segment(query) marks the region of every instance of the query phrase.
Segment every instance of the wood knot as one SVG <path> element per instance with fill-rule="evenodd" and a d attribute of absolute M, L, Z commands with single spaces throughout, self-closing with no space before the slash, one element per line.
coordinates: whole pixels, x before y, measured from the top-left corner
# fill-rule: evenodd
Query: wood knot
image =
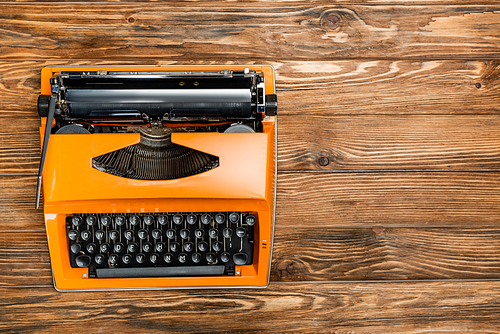
<path fill-rule="evenodd" d="M 328 157 L 324 156 L 320 156 L 322 157 L 319 157 L 318 162 L 319 165 L 324 167 L 328 165 L 329 165 L 330 161 Z"/>
<path fill-rule="evenodd" d="M 321 22 L 321 26 L 324 31 L 330 31 L 339 29 L 341 24 L 341 18 L 338 14 L 332 13 L 330 13 L 322 17 Z"/>
<path fill-rule="evenodd" d="M 277 267 L 277 271 L 280 278 L 285 278 L 293 276 L 295 272 L 295 269 L 293 261 L 289 260 L 284 260 L 286 261 L 282 261 Z"/>
<path fill-rule="evenodd" d="M 135 18 L 131 17 L 129 17 L 128 20 L 129 23 L 134 23 L 135 22 Z"/>
<path fill-rule="evenodd" d="M 476 84 L 475 82 L 475 86 L 478 90 L 479 89 L 482 87 L 482 84 L 478 82 Z"/>

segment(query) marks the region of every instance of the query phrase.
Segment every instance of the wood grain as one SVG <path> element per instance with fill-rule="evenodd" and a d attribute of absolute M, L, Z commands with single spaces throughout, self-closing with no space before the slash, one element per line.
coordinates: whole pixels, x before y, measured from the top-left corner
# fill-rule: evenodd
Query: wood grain
<path fill-rule="evenodd" d="M 0 37 L 2 41 L 0 59 L 142 59 L 211 60 L 231 59 L 246 60 L 326 60 L 352 58 L 393 58 L 448 59 L 453 58 L 476 59 L 496 59 L 500 53 L 500 5 L 443 5 L 439 6 L 403 5 L 335 5 L 328 2 L 315 3 L 290 3 L 286 5 L 270 3 L 238 4 L 216 3 L 168 4 L 84 4 L 80 3 L 62 4 L 1 4 L 0 9 Z"/>
<path fill-rule="evenodd" d="M 162 291 L 59 293 L 52 288 L 1 288 L 0 303 L 2 307 L 0 330 L 11 333 L 89 332 L 150 333 L 164 331 L 179 333 L 269 332 L 284 333 L 391 333 L 418 332 L 422 333 L 453 332 L 496 333 L 500 325 L 499 282 L 407 283 L 344 284 L 336 283 L 314 284 L 273 283 L 266 289 L 249 289 Z"/>

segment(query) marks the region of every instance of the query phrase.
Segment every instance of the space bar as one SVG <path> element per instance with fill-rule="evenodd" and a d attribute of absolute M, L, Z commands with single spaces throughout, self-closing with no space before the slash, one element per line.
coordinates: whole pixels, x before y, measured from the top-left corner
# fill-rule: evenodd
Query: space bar
<path fill-rule="evenodd" d="M 201 276 L 212 276 L 223 275 L 225 267 L 224 265 L 213 265 L 211 266 L 190 266 L 168 267 L 157 267 L 125 268 L 106 268 L 96 269 L 96 274 L 97 278 L 127 278 L 150 277 L 178 277 Z"/>

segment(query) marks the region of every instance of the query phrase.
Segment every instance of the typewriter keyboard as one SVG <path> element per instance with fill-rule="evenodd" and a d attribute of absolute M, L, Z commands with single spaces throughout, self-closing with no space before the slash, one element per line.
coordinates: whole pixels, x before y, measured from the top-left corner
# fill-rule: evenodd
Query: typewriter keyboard
<path fill-rule="evenodd" d="M 235 275 L 235 265 L 251 265 L 253 260 L 254 226 L 257 222 L 257 214 L 239 212 L 215 212 L 207 213 L 101 214 L 75 214 L 66 218 L 66 222 L 71 268 L 89 268 L 89 276 L 99 278 L 138 277 L 203 276 L 226 275 Z"/>

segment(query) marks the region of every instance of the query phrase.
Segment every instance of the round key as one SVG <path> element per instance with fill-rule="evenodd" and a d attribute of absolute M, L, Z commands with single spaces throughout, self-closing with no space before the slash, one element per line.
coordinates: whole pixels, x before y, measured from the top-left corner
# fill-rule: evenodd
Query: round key
<path fill-rule="evenodd" d="M 132 242 L 128 244 L 127 248 L 130 253 L 134 253 L 134 252 L 138 251 L 138 247 L 137 243 L 133 242 Z"/>
<path fill-rule="evenodd" d="M 129 221 L 132 226 L 137 226 L 140 222 L 140 218 L 138 216 L 134 215 L 133 215 L 129 217 Z"/>
<path fill-rule="evenodd" d="M 110 265 L 114 265 L 118 264 L 119 256 L 116 254 L 111 254 L 109 257 L 108 261 Z"/>
<path fill-rule="evenodd" d="M 115 253 L 119 253 L 123 251 L 124 249 L 124 245 L 121 243 L 117 243 L 115 244 L 114 244 L 113 248 Z"/>
<path fill-rule="evenodd" d="M 189 237 L 189 230 L 185 229 L 183 229 L 180 231 L 180 235 L 182 239 L 188 239 Z"/>
<path fill-rule="evenodd" d="M 110 245 L 107 243 L 102 243 L 101 245 L 100 243 L 99 249 L 101 253 L 105 253 L 109 252 L 110 248 Z"/>
<path fill-rule="evenodd" d="M 109 233 L 109 238 L 113 241 L 115 241 L 119 239 L 119 231 L 117 230 L 111 230 Z"/>
<path fill-rule="evenodd" d="M 143 240 L 147 239 L 148 233 L 148 231 L 144 229 L 140 229 L 138 232 L 138 237 L 142 240 Z"/>
<path fill-rule="evenodd" d="M 78 216 L 76 216 L 72 218 L 72 225 L 76 227 L 81 225 L 82 221 L 82 218 Z"/>
<path fill-rule="evenodd" d="M 154 229 L 152 232 L 152 237 L 157 240 L 161 238 L 161 230 L 157 229 Z"/>
<path fill-rule="evenodd" d="M 193 253 L 191 257 L 193 263 L 199 263 L 201 260 L 201 254 L 197 253 Z"/>
<path fill-rule="evenodd" d="M 172 262 L 173 260 L 173 255 L 169 253 L 166 253 L 164 256 L 164 260 L 167 264 Z"/>
<path fill-rule="evenodd" d="M 256 217 L 253 215 L 247 215 L 245 219 L 245 221 L 247 225 L 252 226 L 256 223 Z"/>
<path fill-rule="evenodd" d="M 231 238 L 233 231 L 233 230 L 229 228 L 225 228 L 223 231 L 223 236 L 226 238 Z"/>
<path fill-rule="evenodd" d="M 183 216 L 179 214 L 177 214 L 173 216 L 172 220 L 174 223 L 174 224 L 178 225 L 182 224 L 183 220 Z"/>
<path fill-rule="evenodd" d="M 201 217 L 201 222 L 205 225 L 206 225 L 210 224 L 211 220 L 211 216 L 208 214 L 203 214 Z"/>
<path fill-rule="evenodd" d="M 106 227 L 111 225 L 112 220 L 110 216 L 102 216 L 100 219 L 101 224 Z"/>
<path fill-rule="evenodd" d="M 218 252 L 222 250 L 222 242 L 218 241 L 212 244 L 212 247 L 214 251 Z"/>
<path fill-rule="evenodd" d="M 132 230 L 126 230 L 124 233 L 124 235 L 125 239 L 129 241 L 133 240 L 134 236 L 134 231 Z"/>
<path fill-rule="evenodd" d="M 234 212 L 229 215 L 229 221 L 232 223 L 238 223 L 240 218 L 240 215 L 237 213 Z"/>
<path fill-rule="evenodd" d="M 88 245 L 87 243 L 86 249 L 88 254 L 92 254 L 96 251 L 97 247 L 95 243 L 89 243 Z"/>
<path fill-rule="evenodd" d="M 142 264 L 145 262 L 146 258 L 146 256 L 142 253 L 140 253 L 136 255 L 136 261 L 137 263 Z"/>
<path fill-rule="evenodd" d="M 166 247 L 166 244 L 163 242 L 158 242 L 157 244 L 156 242 L 155 248 L 156 252 L 160 252 L 160 253 L 164 251 Z"/>
<path fill-rule="evenodd" d="M 105 256 L 101 254 L 97 254 L 94 258 L 94 259 L 96 263 L 96 264 L 100 265 L 104 263 L 105 257 Z"/>
<path fill-rule="evenodd" d="M 180 253 L 178 257 L 179 262 L 181 263 L 185 263 L 187 260 L 187 255 L 184 253 Z"/>
<path fill-rule="evenodd" d="M 95 231 L 95 237 L 98 241 L 102 241 L 105 237 L 105 232 L 102 230 L 99 230 Z"/>
<path fill-rule="evenodd" d="M 72 253 L 75 254 L 76 254 L 80 253 L 81 249 L 81 245 L 77 243 L 73 243 L 75 244 L 72 244 L 70 248 Z"/>
<path fill-rule="evenodd" d="M 191 225 L 194 225 L 195 224 L 197 220 L 197 216 L 193 214 L 189 214 L 186 218 L 187 223 Z"/>
<path fill-rule="evenodd" d="M 230 259 L 230 254 L 228 252 L 225 252 L 221 253 L 220 257 L 222 262 L 227 263 Z"/>
<path fill-rule="evenodd" d="M 172 240 L 173 239 L 175 238 L 175 230 L 171 229 L 168 229 L 166 232 L 166 234 L 167 238 Z"/>
<path fill-rule="evenodd" d="M 214 228 L 211 228 L 208 232 L 209 237 L 213 239 L 216 239 L 218 235 L 218 230 Z"/>
<path fill-rule="evenodd" d="M 90 256 L 85 255 L 81 255 L 77 257 L 76 257 L 75 261 L 77 266 L 81 268 L 86 268 L 90 266 L 91 260 Z"/>
<path fill-rule="evenodd" d="M 153 253 L 149 256 L 151 257 L 149 258 L 151 263 L 156 264 L 159 260 L 159 255 L 155 253 Z"/>
<path fill-rule="evenodd" d="M 204 230 L 202 229 L 196 229 L 194 232 L 195 237 L 198 239 L 199 239 L 203 238 L 204 234 Z"/>
<path fill-rule="evenodd" d="M 153 224 L 154 222 L 154 217 L 150 215 L 144 216 L 144 220 L 143 218 L 145 224 L 149 226 Z"/>
<path fill-rule="evenodd" d="M 180 244 L 176 242 L 171 242 L 170 245 L 170 251 L 173 252 L 178 252 L 180 249 Z"/>
<path fill-rule="evenodd" d="M 198 247 L 199 251 L 203 252 L 207 250 L 208 248 L 208 243 L 203 241 L 199 243 L 198 242 Z"/>
<path fill-rule="evenodd" d="M 248 257 L 246 253 L 235 253 L 233 256 L 233 262 L 237 265 L 245 265 L 247 261 Z"/>
<path fill-rule="evenodd" d="M 92 226 L 94 226 L 97 222 L 97 218 L 94 216 L 88 216 L 87 215 L 86 220 L 87 225 Z"/>
<path fill-rule="evenodd" d="M 215 216 L 215 220 L 218 224 L 222 224 L 225 223 L 226 219 L 224 214 L 216 214 Z"/>
<path fill-rule="evenodd" d="M 91 232 L 87 230 L 85 230 L 81 232 L 81 236 L 82 240 L 87 241 L 91 238 Z"/>
<path fill-rule="evenodd" d="M 78 237 L 78 231 L 76 230 L 72 230 L 68 231 L 68 238 L 73 241 L 75 241 Z"/>
<path fill-rule="evenodd" d="M 123 226 L 126 222 L 126 220 L 124 216 L 120 215 L 115 217 L 115 222 L 117 226 Z"/>
<path fill-rule="evenodd" d="M 206 258 L 207 262 L 211 263 L 215 261 L 216 257 L 215 254 L 210 252 L 211 253 L 207 253 L 206 256 Z"/>
<path fill-rule="evenodd" d="M 191 242 L 185 242 L 184 245 L 184 251 L 187 252 L 191 252 L 194 248 L 194 244 Z"/>
<path fill-rule="evenodd" d="M 122 262 L 127 265 L 128 264 L 132 261 L 132 256 L 129 254 L 124 254 L 122 257 Z"/>
<path fill-rule="evenodd" d="M 166 225 L 168 222 L 168 217 L 164 215 L 160 215 L 159 217 L 158 215 L 158 223 L 161 225 Z"/>
<path fill-rule="evenodd" d="M 153 247 L 153 245 L 151 243 L 147 242 L 145 243 L 144 243 L 142 248 L 143 250 L 143 252 L 148 253 L 152 251 Z"/>
<path fill-rule="evenodd" d="M 243 238 L 246 234 L 246 229 L 242 227 L 238 227 L 236 230 L 236 235 L 241 238 Z"/>

